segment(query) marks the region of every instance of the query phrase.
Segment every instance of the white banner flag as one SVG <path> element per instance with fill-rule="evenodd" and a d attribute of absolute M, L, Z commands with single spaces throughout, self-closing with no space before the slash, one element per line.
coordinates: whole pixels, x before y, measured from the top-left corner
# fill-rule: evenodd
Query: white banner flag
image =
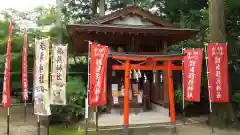
<path fill-rule="evenodd" d="M 66 105 L 66 86 L 67 68 L 67 51 L 68 45 L 53 45 L 52 50 L 52 64 L 51 68 L 52 72 L 51 79 L 51 83 L 50 100 L 50 104 L 57 105 Z"/>
<path fill-rule="evenodd" d="M 51 115 L 49 100 L 49 39 L 47 38 L 45 39 L 35 40 L 35 60 L 34 87 L 34 114 L 44 116 Z"/>

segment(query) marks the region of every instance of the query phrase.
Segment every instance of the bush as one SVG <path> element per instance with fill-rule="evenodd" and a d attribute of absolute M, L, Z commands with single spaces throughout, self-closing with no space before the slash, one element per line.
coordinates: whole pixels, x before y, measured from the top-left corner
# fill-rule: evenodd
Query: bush
<path fill-rule="evenodd" d="M 175 93 L 174 97 L 175 95 L 175 104 L 182 104 L 183 98 L 183 90 L 180 86 L 179 88 L 175 90 L 174 95 Z"/>
<path fill-rule="evenodd" d="M 85 109 L 85 102 L 86 92 L 86 87 L 85 83 L 81 77 L 69 77 L 68 79 L 66 92 L 67 100 L 67 105 L 65 106 L 52 106 L 52 111 L 53 117 L 52 115 L 51 122 L 54 123 L 64 122 L 71 123 L 76 122 L 84 115 Z"/>
<path fill-rule="evenodd" d="M 239 121 L 240 121 L 240 92 L 237 92 L 233 94 L 232 99 L 233 111 L 234 109 L 235 114 Z"/>

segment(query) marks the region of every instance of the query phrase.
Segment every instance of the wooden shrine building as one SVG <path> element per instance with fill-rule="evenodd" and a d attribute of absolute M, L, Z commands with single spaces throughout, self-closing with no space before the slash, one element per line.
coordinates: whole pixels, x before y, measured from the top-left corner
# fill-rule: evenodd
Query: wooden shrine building
<path fill-rule="evenodd" d="M 120 10 L 112 13 L 108 15 L 93 19 L 83 24 L 72 24 L 67 26 L 68 32 L 70 36 L 74 50 L 77 55 L 85 55 L 88 51 L 88 40 L 96 42 L 100 44 L 107 45 L 110 49 L 110 53 L 123 53 L 137 55 L 139 54 L 144 55 L 166 55 L 168 46 L 190 38 L 195 36 L 198 30 L 178 28 L 175 26 L 162 19 L 158 16 L 153 14 L 148 11 L 136 6 L 128 6 Z M 131 100 L 130 104 L 130 108 L 142 108 L 143 112 L 152 110 L 152 106 L 160 106 L 163 108 L 168 108 L 169 103 L 167 81 L 167 72 L 163 71 L 142 71 L 131 71 L 131 87 L 129 100 Z M 124 89 L 122 85 L 122 81 L 124 76 L 123 72 L 119 71 L 112 71 L 111 64 L 121 63 L 121 61 L 115 61 L 109 60 L 108 66 L 109 65 L 107 79 L 108 88 L 107 91 L 107 112 L 111 113 L 113 108 L 122 108 L 123 93 Z M 141 111 L 134 110 L 135 113 L 141 113 Z"/>

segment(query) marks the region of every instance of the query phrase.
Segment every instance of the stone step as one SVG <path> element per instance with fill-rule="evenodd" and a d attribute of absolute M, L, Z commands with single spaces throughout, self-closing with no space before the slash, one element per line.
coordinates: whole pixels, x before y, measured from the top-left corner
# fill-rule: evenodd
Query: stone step
<path fill-rule="evenodd" d="M 170 122 L 164 122 L 162 123 L 152 123 L 138 124 L 131 124 L 130 123 L 129 128 L 143 128 L 158 127 L 166 127 L 164 128 L 169 127 L 171 126 Z M 99 126 L 99 129 L 102 130 L 110 130 L 121 129 L 124 127 L 121 125 L 115 125 L 111 126 Z"/>

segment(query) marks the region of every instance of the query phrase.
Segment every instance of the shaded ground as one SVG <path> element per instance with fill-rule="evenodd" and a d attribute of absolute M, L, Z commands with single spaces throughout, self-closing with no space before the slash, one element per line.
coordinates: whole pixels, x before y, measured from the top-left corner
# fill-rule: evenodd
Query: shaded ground
<path fill-rule="evenodd" d="M 23 106 L 17 106 L 19 107 L 14 106 L 11 110 L 10 131 L 10 135 L 36 135 L 37 125 L 36 120 L 37 122 L 37 118 L 36 116 L 32 114 L 32 108 L 28 107 L 27 121 L 25 123 L 24 120 L 24 111 Z M 208 135 L 239 135 L 240 133 L 240 132 L 239 132 L 235 130 L 231 130 L 215 129 L 215 133 L 212 134 L 212 132 L 211 128 L 202 122 L 199 123 L 200 120 L 203 120 L 203 118 L 200 118 L 196 119 L 190 119 L 188 120 L 186 125 L 185 125 L 180 121 L 177 122 L 177 131 L 176 135 L 203 135 L 201 134 Z M 166 135 L 170 134 L 169 126 L 165 125 L 161 125 L 161 127 L 155 127 L 147 128 L 145 127 L 130 129 L 129 133 L 131 133 L 128 135 Z M 53 126 L 50 130 L 51 134 L 49 135 L 85 135 L 85 133 L 83 132 L 70 131 L 69 129 L 64 129 L 63 126 L 56 126 L 58 127 Z M 0 111 L 0 135 L 6 135 L 6 118 L 7 110 L 1 108 Z M 89 131 L 89 135 L 123 135 L 123 131 L 120 129 L 116 130 L 106 131 Z M 46 135 L 46 128 L 44 127 L 40 127 L 42 128 L 41 133 L 41 135 Z"/>
<path fill-rule="evenodd" d="M 240 132 L 234 131 L 229 132 L 229 130 L 225 130 L 215 129 L 215 133 L 212 134 L 212 132 L 210 128 L 205 125 L 201 124 L 193 124 L 195 125 L 190 125 L 178 126 L 177 129 L 177 133 L 174 134 L 177 135 L 239 135 Z M 130 130 L 130 134 L 133 135 L 166 135 L 171 134 L 169 129 L 167 128 L 161 128 L 157 127 L 159 128 L 154 128 L 138 129 L 134 129 Z M 118 131 L 106 131 L 101 135 L 121 135 L 123 134 L 122 130 Z M 96 133 L 95 133 L 94 135 L 100 135 Z"/>
<path fill-rule="evenodd" d="M 36 116 L 32 114 L 32 108 L 30 107 L 28 107 L 27 112 L 27 118 L 25 123 L 24 120 L 24 107 L 22 106 L 13 106 L 10 110 L 10 135 L 36 135 L 37 127 L 37 118 Z M 6 135 L 7 129 L 7 109 L 0 108 L 0 135 Z M 45 129 L 44 127 L 40 127 L 42 128 L 41 131 L 43 134 L 41 135 L 44 135 Z"/>

